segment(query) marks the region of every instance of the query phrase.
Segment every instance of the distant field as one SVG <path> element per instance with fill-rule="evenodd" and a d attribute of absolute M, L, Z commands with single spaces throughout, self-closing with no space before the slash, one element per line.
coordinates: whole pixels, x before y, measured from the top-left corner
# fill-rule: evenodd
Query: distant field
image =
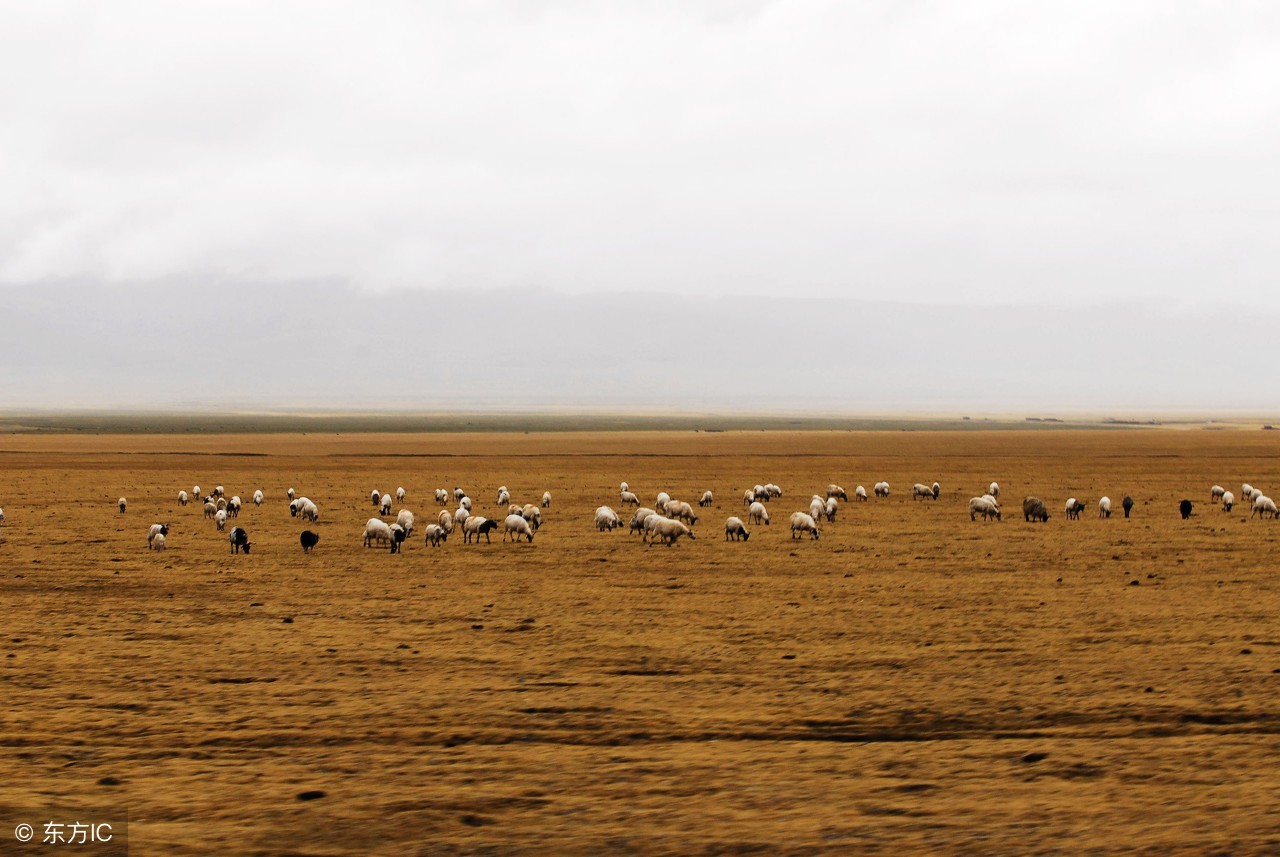
<path fill-rule="evenodd" d="M 6 763 L 0 807 L 128 806 L 133 854 L 738 853 L 1275 853 L 1280 850 L 1276 756 L 1280 732 L 1280 522 L 1250 520 L 1246 505 L 1227 515 L 1208 502 L 1212 483 L 1280 492 L 1280 437 L 1275 432 L 1120 430 L 882 431 L 485 431 L 260 433 L 224 428 L 201 434 L 151 422 L 125 434 L 25 433 L 0 436 L 0 592 L 6 616 L 0 641 Z M 501 483 L 522 503 L 553 492 L 534 543 L 426 546 L 419 533 L 399 556 L 359 545 L 372 491 L 405 487 L 420 528 L 438 513 L 432 490 L 463 485 L 490 518 Z M 592 527 L 593 508 L 616 502 L 623 479 L 649 504 L 660 489 L 693 503 L 704 489 L 717 493 L 689 541 L 667 549 Z M 870 486 L 889 480 L 891 497 L 843 507 L 818 541 L 791 541 L 784 520 L 829 483 Z M 220 484 L 243 498 L 254 553 L 236 557 L 197 504 L 178 507 L 177 491 Z M 742 490 L 771 480 L 785 491 L 747 543 L 723 542 L 724 516 L 742 513 Z M 1004 521 L 970 522 L 965 505 L 993 479 L 1003 486 Z M 291 485 L 320 505 L 318 526 L 290 518 L 284 497 Z M 1018 505 L 1027 493 L 1044 498 L 1053 516 L 1045 526 L 1024 523 Z M 1098 497 L 1135 498 L 1135 518 L 1097 518 Z M 147 552 L 145 533 L 153 520 L 171 523 L 167 552 Z M 940 481 L 939 501 L 911 501 L 911 483 Z M 1090 504 L 1081 521 L 1063 520 L 1068 495 Z M 297 546 L 304 525 L 322 536 L 311 556 Z M 1197 503 L 1189 522 L 1175 511 L 1183 496 Z M 247 501 L 257 487 L 268 497 L 261 509 Z"/>

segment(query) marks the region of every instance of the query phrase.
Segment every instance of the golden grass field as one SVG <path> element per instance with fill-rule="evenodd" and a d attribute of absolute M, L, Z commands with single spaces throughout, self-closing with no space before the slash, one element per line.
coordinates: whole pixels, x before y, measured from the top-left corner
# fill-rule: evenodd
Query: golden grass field
<path fill-rule="evenodd" d="M 616 433 L 0 436 L 3 755 L 0 807 L 127 806 L 132 854 L 442 854 L 1280 853 L 1280 523 L 1251 521 L 1245 504 L 1226 515 L 1209 503 L 1210 484 L 1280 491 L 1280 434 L 1254 431 L 620 432 Z M 499 483 L 522 502 L 555 497 L 533 544 L 425 547 L 419 533 L 398 557 L 359 544 L 371 492 L 405 486 L 420 530 L 437 512 L 432 489 L 462 485 L 491 518 Z M 718 496 L 695 529 L 699 539 L 669 549 L 592 527 L 594 507 L 615 502 L 623 479 L 649 504 L 659 489 L 692 502 L 708 487 Z M 871 487 L 880 478 L 893 484 L 893 497 L 845 506 L 819 542 L 791 542 L 784 520 L 830 482 Z M 177 491 L 220 484 L 243 497 L 254 553 L 235 557 L 197 504 L 179 509 Z M 771 480 L 786 492 L 747 544 L 722 541 L 724 516 L 742 513 L 741 490 Z M 289 485 L 319 503 L 321 544 L 304 556 L 284 497 Z M 993 478 L 1003 486 L 1004 522 L 970 523 L 965 505 Z M 1024 524 L 1018 506 L 1026 493 L 1044 498 L 1054 517 L 1045 525 Z M 170 522 L 167 552 L 146 550 L 148 524 Z M 939 502 L 911 501 L 911 483 L 941 481 Z M 1080 521 L 1065 521 L 1061 504 L 1072 494 L 1091 504 Z M 1094 504 L 1104 492 L 1117 504 L 1114 518 L 1099 521 Z M 1182 522 L 1175 507 L 1185 495 L 1198 514 Z M 1118 511 L 1126 492 L 1138 501 L 1132 521 Z M 247 501 L 259 486 L 268 498 L 259 510 Z"/>

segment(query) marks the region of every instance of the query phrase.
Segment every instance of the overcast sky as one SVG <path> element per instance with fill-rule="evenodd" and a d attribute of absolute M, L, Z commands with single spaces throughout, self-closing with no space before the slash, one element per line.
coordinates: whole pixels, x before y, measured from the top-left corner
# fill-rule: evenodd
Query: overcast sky
<path fill-rule="evenodd" d="M 551 296 L 665 293 L 702 298 L 841 298 L 969 306 L 1008 302 L 1067 308 L 1161 298 L 1161 307 L 1280 311 L 1280 4 L 1261 2 L 1024 2 L 836 2 L 737 0 L 377 2 L 41 2 L 0 4 L 0 293 L 63 287 L 135 290 L 159 285 L 197 325 L 212 282 L 305 294 L 310 282 L 337 284 L 352 291 L 511 289 Z"/>

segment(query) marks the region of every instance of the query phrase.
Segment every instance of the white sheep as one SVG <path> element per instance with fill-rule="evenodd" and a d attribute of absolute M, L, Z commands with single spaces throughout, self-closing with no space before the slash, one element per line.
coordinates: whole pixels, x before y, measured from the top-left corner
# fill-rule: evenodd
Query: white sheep
<path fill-rule="evenodd" d="M 188 503 L 188 493 L 184 490 L 180 490 L 178 495 L 178 499 L 179 505 L 185 507 Z"/>
<path fill-rule="evenodd" d="M 791 538 L 802 538 L 802 534 L 806 532 L 810 533 L 812 539 L 816 540 L 819 538 L 820 532 L 814 517 L 803 512 L 794 512 L 790 518 Z"/>
<path fill-rule="evenodd" d="M 287 496 L 290 501 L 296 498 L 296 493 L 294 488 L 290 487 L 287 491 Z"/>
<path fill-rule="evenodd" d="M 1211 502 L 1215 502 L 1221 499 L 1226 492 L 1222 486 L 1216 484 L 1211 487 Z"/>
<path fill-rule="evenodd" d="M 242 507 L 242 503 L 241 499 L 238 495 L 234 495 L 227 503 L 227 507 L 226 507 L 229 517 L 238 517 Z"/>
<path fill-rule="evenodd" d="M 453 517 L 448 510 L 442 510 L 438 516 L 438 525 L 442 528 L 445 533 L 452 533 L 454 526 L 454 521 Z"/>
<path fill-rule="evenodd" d="M 463 523 L 464 543 L 471 543 L 473 539 L 477 545 L 479 535 L 485 535 L 486 543 L 490 543 L 490 532 L 498 527 L 497 522 L 478 515 L 468 517 Z"/>
<path fill-rule="evenodd" d="M 838 498 L 847 502 L 848 500 L 848 496 L 845 490 L 841 486 L 834 484 L 828 484 L 826 491 L 826 498 Z"/>
<path fill-rule="evenodd" d="M 655 508 L 661 513 L 666 514 L 667 504 L 670 502 L 671 498 L 667 492 L 658 492 L 655 503 Z"/>
<path fill-rule="evenodd" d="M 742 541 L 749 540 L 750 533 L 746 528 L 743 522 L 740 518 L 731 516 L 726 519 L 725 526 L 725 540 Z"/>
<path fill-rule="evenodd" d="M 374 508 L 378 508 L 380 506 L 381 498 L 381 493 L 376 489 L 371 492 L 370 498 L 371 500 L 371 504 Z"/>
<path fill-rule="evenodd" d="M 824 513 L 826 518 L 829 523 L 835 523 L 838 506 L 838 502 L 837 498 L 833 496 L 828 498 L 825 505 Z"/>
<path fill-rule="evenodd" d="M 866 490 L 863 485 L 859 485 L 855 489 L 854 496 L 855 502 L 867 502 L 869 498 Z"/>
<path fill-rule="evenodd" d="M 202 499 L 201 494 L 201 490 L 199 485 L 195 485 L 192 490 L 192 496 L 193 500 L 197 502 Z"/>
<path fill-rule="evenodd" d="M 318 521 L 319 516 L 317 505 L 308 498 L 302 497 L 297 500 L 298 508 L 298 515 L 312 522 Z"/>
<path fill-rule="evenodd" d="M 214 516 L 214 520 L 218 531 L 224 531 L 227 518 L 227 514 L 225 509 L 219 509 Z"/>
<path fill-rule="evenodd" d="M 166 536 L 162 533 L 157 533 L 150 543 L 149 548 L 157 551 L 166 550 Z"/>
<path fill-rule="evenodd" d="M 666 509 L 667 516 L 673 519 L 682 520 L 689 525 L 696 525 L 698 518 L 690 504 L 685 501 L 668 501 Z"/>
<path fill-rule="evenodd" d="M 607 530 L 610 531 L 622 525 L 621 519 L 611 507 L 605 506 L 596 508 L 594 520 L 598 530 L 602 532 Z"/>
<path fill-rule="evenodd" d="M 448 502 L 448 493 L 445 489 L 441 488 L 435 490 L 435 499 L 438 505 L 445 506 Z"/>
<path fill-rule="evenodd" d="M 1078 520 L 1082 511 L 1086 508 L 1085 504 L 1073 496 L 1066 501 L 1065 508 L 1065 514 L 1068 519 L 1074 519 Z"/>
<path fill-rule="evenodd" d="M 155 523 L 150 526 L 147 538 L 149 547 L 152 547 L 154 539 L 158 536 L 165 536 L 168 532 L 168 528 L 167 524 Z"/>
<path fill-rule="evenodd" d="M 367 521 L 362 540 L 365 547 L 371 547 L 374 541 L 381 543 L 385 542 L 390 544 L 392 539 L 392 531 L 390 525 L 380 519 L 381 518 L 371 518 Z"/>
<path fill-rule="evenodd" d="M 1258 494 L 1252 503 L 1251 519 L 1256 514 L 1261 519 L 1269 515 L 1273 518 L 1277 518 L 1277 505 L 1272 499 L 1261 494 Z"/>
<path fill-rule="evenodd" d="M 1000 491 L 1000 487 L 996 481 L 992 481 L 988 489 L 988 493 L 993 497 L 998 498 Z"/>
<path fill-rule="evenodd" d="M 406 489 L 403 487 L 398 487 L 395 494 L 396 500 L 397 503 L 401 503 L 404 501 L 406 494 Z"/>
<path fill-rule="evenodd" d="M 748 518 L 752 524 L 759 524 L 770 525 L 770 518 L 767 508 L 764 504 L 757 501 L 752 503 L 748 512 Z"/>
<path fill-rule="evenodd" d="M 706 490 L 701 496 L 699 500 L 699 507 L 710 507 L 713 503 L 713 492 L 710 490 Z"/>
<path fill-rule="evenodd" d="M 771 498 L 780 498 L 783 494 L 782 489 L 774 483 L 767 483 L 764 485 L 765 493 Z"/>
<path fill-rule="evenodd" d="M 1099 501 L 1098 505 L 1099 511 L 1099 517 L 1111 518 L 1112 509 L 1112 503 L 1109 497 L 1103 496 Z"/>
<path fill-rule="evenodd" d="M 498 489 L 497 496 L 497 506 L 510 505 L 510 496 L 509 492 L 505 486 L 503 486 Z"/>
<path fill-rule="evenodd" d="M 217 485 L 214 490 L 214 494 L 218 497 L 223 497 L 225 492 L 222 485 Z"/>
<path fill-rule="evenodd" d="M 890 495 L 890 485 L 887 481 L 876 482 L 872 489 L 876 497 L 886 497 Z"/>
<path fill-rule="evenodd" d="M 457 485 L 453 491 L 453 494 L 455 501 L 460 501 L 463 497 L 467 496 L 467 492 L 462 488 Z"/>
<path fill-rule="evenodd" d="M 1222 496 L 1223 512 L 1230 512 L 1234 504 L 1234 497 L 1233 493 L 1226 490 Z"/>
<path fill-rule="evenodd" d="M 459 507 L 464 508 L 469 512 L 473 510 L 473 500 L 468 496 L 465 495 L 458 499 Z"/>
<path fill-rule="evenodd" d="M 624 481 L 620 483 L 620 491 L 624 493 L 630 491 L 630 487 L 628 482 Z"/>
<path fill-rule="evenodd" d="M 227 498 L 218 496 L 215 504 L 218 510 L 226 510 L 228 505 Z"/>
<path fill-rule="evenodd" d="M 470 510 L 465 507 L 460 506 L 454 513 L 454 517 L 455 525 L 460 526 L 464 524 L 467 519 L 472 516 Z"/>
<path fill-rule="evenodd" d="M 4 512 L 3 514 L 3 509 L 0 509 L 0 523 L 4 523 L 5 519 Z"/>
<path fill-rule="evenodd" d="M 640 503 L 637 495 L 629 491 L 621 491 L 621 504 L 624 506 L 632 506 L 639 507 Z"/>
<path fill-rule="evenodd" d="M 260 507 L 264 500 L 264 492 L 260 489 L 255 491 L 252 498 L 255 505 L 256 506 Z"/>
<path fill-rule="evenodd" d="M 513 542 L 518 542 L 521 535 L 525 536 L 527 541 L 532 542 L 534 536 L 534 532 L 529 523 L 522 515 L 513 515 L 506 516 L 504 523 L 504 542 L 511 535 Z"/>
<path fill-rule="evenodd" d="M 634 513 L 629 523 L 629 531 L 632 533 L 639 533 L 643 536 L 645 533 L 645 528 L 644 523 L 648 518 L 657 514 L 655 510 L 647 507 L 638 507 Z"/>
<path fill-rule="evenodd" d="M 541 502 L 541 507 L 546 508 L 550 508 L 552 501 L 552 497 L 551 492 L 547 491 L 542 495 Z"/>
<path fill-rule="evenodd" d="M 507 510 L 508 514 L 523 514 L 524 507 L 520 504 L 516 503 L 512 503 L 508 505 Z"/>
<path fill-rule="evenodd" d="M 815 494 L 811 499 L 809 510 L 809 515 L 816 520 L 824 516 L 826 511 L 826 504 L 824 500 Z"/>
<path fill-rule="evenodd" d="M 406 537 L 411 537 L 414 527 L 414 523 L 415 519 L 413 513 L 407 509 L 402 509 L 398 512 L 396 523 L 402 527 L 406 533 Z"/>
<path fill-rule="evenodd" d="M 531 504 L 527 504 L 520 510 L 519 514 L 529 522 L 535 531 L 539 529 L 542 524 L 540 507 Z"/>
<path fill-rule="evenodd" d="M 393 502 L 390 494 L 384 494 L 379 504 L 380 514 L 383 515 L 388 515 L 391 513 Z"/>
<path fill-rule="evenodd" d="M 203 507 L 205 518 L 213 518 L 218 511 L 216 504 L 206 500 Z"/>
<path fill-rule="evenodd" d="M 692 531 L 681 521 L 655 515 L 646 520 L 646 528 L 650 534 L 649 541 L 652 545 L 654 537 L 660 538 L 664 544 L 670 547 L 681 537 L 696 538 Z"/>
<path fill-rule="evenodd" d="M 744 507 L 749 507 L 752 503 L 757 502 L 756 497 L 756 492 L 752 489 L 748 489 L 744 492 L 743 499 L 743 503 Z"/>
<path fill-rule="evenodd" d="M 969 512 L 971 517 L 971 521 L 976 519 L 979 514 L 983 515 L 984 521 L 988 520 L 992 517 L 1001 520 L 1001 513 L 997 504 L 986 496 L 972 498 L 969 502 Z"/>
<path fill-rule="evenodd" d="M 432 547 L 436 547 L 447 540 L 448 531 L 440 525 L 436 524 L 431 524 L 424 529 L 425 535 L 426 543 Z"/>
<path fill-rule="evenodd" d="M 1242 483 L 1241 497 L 1246 502 L 1252 502 L 1253 487 L 1248 483 Z"/>
<path fill-rule="evenodd" d="M 117 505 L 120 513 L 125 513 L 127 506 L 127 501 L 125 497 L 120 497 L 117 502 Z"/>
<path fill-rule="evenodd" d="M 914 483 L 912 490 L 912 497 L 913 501 L 921 498 L 930 499 L 937 499 L 932 488 L 921 483 Z"/>
<path fill-rule="evenodd" d="M 1253 487 L 1247 499 L 1251 502 L 1261 496 L 1263 496 L 1263 492 L 1259 488 Z"/>

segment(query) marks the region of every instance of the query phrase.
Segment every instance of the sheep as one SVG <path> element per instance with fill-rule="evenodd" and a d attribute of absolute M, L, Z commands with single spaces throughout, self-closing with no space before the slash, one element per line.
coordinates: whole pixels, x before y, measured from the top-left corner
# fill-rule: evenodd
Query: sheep
<path fill-rule="evenodd" d="M 178 496 L 178 501 L 179 505 L 185 507 L 188 503 L 188 493 L 184 490 L 180 490 Z"/>
<path fill-rule="evenodd" d="M 454 500 L 459 501 L 464 497 L 468 495 L 465 490 L 459 486 L 456 486 L 453 492 Z"/>
<path fill-rule="evenodd" d="M 528 542 L 532 542 L 534 536 L 534 532 L 529 523 L 523 516 L 513 514 L 506 517 L 504 521 L 504 535 L 503 540 L 506 541 L 508 536 L 512 536 L 512 542 L 518 542 L 521 535 L 525 536 Z"/>
<path fill-rule="evenodd" d="M 319 520 L 318 508 L 314 502 L 305 497 L 301 497 L 296 501 L 298 505 L 298 515 L 309 521 L 314 522 Z"/>
<path fill-rule="evenodd" d="M 889 483 L 885 481 L 875 483 L 873 490 L 876 497 L 888 497 L 890 494 L 890 487 Z"/>
<path fill-rule="evenodd" d="M 701 496 L 698 502 L 699 507 L 710 507 L 713 503 L 713 492 L 710 490 L 706 490 Z"/>
<path fill-rule="evenodd" d="M 309 530 L 304 530 L 300 535 L 300 543 L 304 553 L 308 553 L 319 541 L 319 535 Z"/>
<path fill-rule="evenodd" d="M 913 485 L 912 494 L 913 501 L 921 498 L 937 500 L 938 495 L 934 489 L 921 483 L 917 483 Z"/>
<path fill-rule="evenodd" d="M 1253 487 L 1248 483 L 1243 483 L 1242 485 L 1241 496 L 1244 501 L 1248 502 L 1252 502 Z"/>
<path fill-rule="evenodd" d="M 638 507 L 634 513 L 629 523 L 629 532 L 634 533 L 638 532 L 643 536 L 645 532 L 644 522 L 649 517 L 657 514 L 655 510 L 647 507 Z"/>
<path fill-rule="evenodd" d="M 218 510 L 214 502 L 206 501 L 203 507 L 205 519 L 214 517 Z"/>
<path fill-rule="evenodd" d="M 935 500 L 939 498 L 941 490 L 941 487 L 939 483 L 935 481 L 931 487 L 932 495 Z"/>
<path fill-rule="evenodd" d="M 752 489 L 755 495 L 755 499 L 767 503 L 772 499 L 772 495 L 766 486 L 757 483 Z"/>
<path fill-rule="evenodd" d="M 697 538 L 693 533 L 683 522 L 669 518 L 656 515 L 650 517 L 646 522 L 646 528 L 651 532 L 650 545 L 654 536 L 660 538 L 665 545 L 669 547 L 675 544 L 680 537 L 686 536 L 691 539 Z"/>
<path fill-rule="evenodd" d="M 664 491 L 657 494 L 655 504 L 655 508 L 661 513 L 666 514 L 667 506 L 671 499 L 670 495 Z"/>
<path fill-rule="evenodd" d="M 1131 496 L 1125 495 L 1122 501 L 1122 506 L 1124 513 L 1126 519 L 1130 518 L 1130 514 L 1132 509 L 1135 504 Z"/>
<path fill-rule="evenodd" d="M 999 503 L 995 496 L 990 494 L 984 494 L 981 498 L 988 500 L 998 508 L 999 507 Z"/>
<path fill-rule="evenodd" d="M 1000 487 L 997 482 L 993 481 L 989 484 L 988 493 L 993 497 L 998 498 L 1000 491 Z"/>
<path fill-rule="evenodd" d="M 976 518 L 980 513 L 985 521 L 993 517 L 997 520 L 1001 520 L 1001 513 L 997 504 L 986 496 L 977 497 L 971 498 L 969 502 L 969 513 L 972 521 L 976 520 Z"/>
<path fill-rule="evenodd" d="M 5 521 L 5 517 L 3 511 L 3 509 L 0 509 L 0 523 L 2 523 Z"/>
<path fill-rule="evenodd" d="M 1251 502 L 1261 496 L 1263 496 L 1263 492 L 1258 488 L 1255 487 L 1251 489 L 1251 492 L 1247 499 Z"/>
<path fill-rule="evenodd" d="M 229 536 L 230 550 L 231 553 L 240 553 L 242 549 L 245 554 L 250 554 L 251 543 L 248 538 L 247 531 L 238 526 L 233 528 Z"/>
<path fill-rule="evenodd" d="M 1252 503 L 1251 512 L 1251 519 L 1256 513 L 1260 520 L 1269 514 L 1273 519 L 1277 517 L 1277 505 L 1272 499 L 1263 495 L 1259 494 Z"/>
<path fill-rule="evenodd" d="M 392 498 L 390 494 L 384 494 L 379 505 L 380 515 L 390 515 L 392 508 Z"/>
<path fill-rule="evenodd" d="M 120 497 L 117 502 L 118 507 L 120 514 L 126 513 L 127 501 L 125 497 Z"/>
<path fill-rule="evenodd" d="M 667 516 L 673 519 L 682 520 L 691 526 L 697 524 L 698 518 L 694 513 L 692 507 L 687 502 L 679 501 L 672 501 L 667 504 Z"/>
<path fill-rule="evenodd" d="M 260 489 L 254 492 L 252 499 L 256 507 L 260 507 L 264 500 L 264 492 Z"/>
<path fill-rule="evenodd" d="M 460 506 L 454 513 L 455 525 L 459 526 L 463 525 L 468 518 L 471 517 L 471 512 L 466 508 Z"/>
<path fill-rule="evenodd" d="M 289 502 L 289 508 L 291 517 L 297 517 L 299 510 L 299 499 L 294 499 Z"/>
<path fill-rule="evenodd" d="M 215 504 L 217 509 L 226 511 L 228 504 L 227 498 L 222 497 L 217 497 Z"/>
<path fill-rule="evenodd" d="M 550 508 L 552 501 L 552 497 L 550 492 L 546 491 L 542 496 L 540 504 L 542 508 Z"/>
<path fill-rule="evenodd" d="M 1099 501 L 1098 505 L 1099 511 L 1099 518 L 1110 518 L 1112 513 L 1112 503 L 1109 497 L 1103 496 Z"/>
<path fill-rule="evenodd" d="M 845 490 L 841 486 L 834 484 L 828 484 L 826 491 L 826 498 L 838 498 L 844 501 L 848 502 L 848 496 Z"/>
<path fill-rule="evenodd" d="M 1025 521 L 1029 522 L 1038 521 L 1044 523 L 1048 521 L 1050 516 L 1046 507 L 1042 500 L 1033 496 L 1029 496 L 1024 498 L 1022 506 L 1024 514 Z"/>
<path fill-rule="evenodd" d="M 215 496 L 220 498 L 224 496 L 224 489 L 222 485 L 216 485 L 214 491 Z"/>
<path fill-rule="evenodd" d="M 391 543 L 392 533 L 390 526 L 379 518 L 375 517 L 367 521 L 362 540 L 365 547 L 371 547 L 374 541 Z"/>
<path fill-rule="evenodd" d="M 620 495 L 621 499 L 621 504 L 624 506 L 632 506 L 639 507 L 640 503 L 637 495 L 629 491 L 623 490 Z"/>
<path fill-rule="evenodd" d="M 1068 520 L 1078 520 L 1081 512 L 1086 508 L 1085 504 L 1073 496 L 1066 501 L 1065 512 Z"/>
<path fill-rule="evenodd" d="M 290 487 L 287 491 L 287 496 L 290 501 L 296 498 L 296 493 L 294 488 Z"/>
<path fill-rule="evenodd" d="M 521 504 L 513 503 L 508 505 L 507 510 L 508 514 L 523 514 L 523 508 L 524 508 Z"/>
<path fill-rule="evenodd" d="M 445 506 L 448 502 L 448 493 L 445 489 L 441 488 L 435 490 L 435 499 L 438 505 Z"/>
<path fill-rule="evenodd" d="M 398 512 L 396 523 L 403 528 L 407 537 L 411 537 L 413 531 L 415 518 L 412 512 L 407 509 L 402 509 Z"/>
<path fill-rule="evenodd" d="M 237 495 L 231 498 L 227 503 L 227 511 L 229 517 L 238 517 L 239 512 L 241 511 L 242 503 L 241 498 Z"/>
<path fill-rule="evenodd" d="M 151 547 L 154 540 L 157 536 L 167 536 L 169 529 L 167 524 L 155 523 L 150 526 L 148 533 L 148 546 Z"/>
<path fill-rule="evenodd" d="M 622 525 L 621 519 L 613 509 L 607 506 L 600 506 L 595 511 L 595 524 L 600 532 L 610 531 Z"/>
<path fill-rule="evenodd" d="M 487 543 L 491 543 L 489 534 L 498 526 L 497 522 L 480 516 L 470 516 L 463 522 L 464 543 L 471 543 L 473 539 L 477 545 L 480 534 L 484 535 Z"/>
<path fill-rule="evenodd" d="M 630 491 L 630 487 L 628 482 L 624 481 L 620 483 L 620 491 L 625 493 Z"/>
<path fill-rule="evenodd" d="M 376 489 L 372 491 L 370 496 L 371 500 L 371 505 L 375 508 L 379 508 L 381 500 L 381 494 Z"/>
<path fill-rule="evenodd" d="M 402 503 L 406 496 L 406 489 L 402 486 L 397 488 L 395 495 L 397 503 Z"/>
<path fill-rule="evenodd" d="M 149 546 L 150 549 L 158 551 L 165 550 L 166 548 L 166 536 L 162 533 L 158 533 L 152 540 Z"/>
<path fill-rule="evenodd" d="M 1193 511 L 1193 503 L 1188 499 L 1185 498 L 1180 501 L 1179 508 L 1180 515 L 1183 520 L 1189 519 L 1192 515 Z"/>
<path fill-rule="evenodd" d="M 1232 492 L 1227 491 L 1222 495 L 1223 512 L 1230 512 L 1234 504 L 1234 496 Z M 0 520 L 2 520 L 2 516 L 0 516 Z"/>
<path fill-rule="evenodd" d="M 535 531 L 539 529 L 542 525 L 540 508 L 532 504 L 526 504 L 521 510 L 519 514 L 529 522 Z"/>
<path fill-rule="evenodd" d="M 742 520 L 737 517 L 727 517 L 725 524 L 725 540 L 742 541 L 749 540 L 750 533 L 746 528 Z"/>
<path fill-rule="evenodd" d="M 743 503 L 744 507 L 748 507 L 753 503 L 757 502 L 756 495 L 754 489 L 748 489 L 744 492 L 743 499 Z"/>
<path fill-rule="evenodd" d="M 198 502 L 202 499 L 201 494 L 201 490 L 199 485 L 194 485 L 192 491 L 192 496 L 193 500 Z"/>
<path fill-rule="evenodd" d="M 857 502 L 866 502 L 869 500 L 867 492 L 863 485 L 859 485 L 855 488 L 854 499 Z"/>
<path fill-rule="evenodd" d="M 819 528 L 815 521 L 814 517 L 803 512 L 795 512 L 790 517 L 790 526 L 792 539 L 801 538 L 804 532 L 808 532 L 813 540 L 818 540 L 820 533 Z"/>
<path fill-rule="evenodd" d="M 754 524 L 758 524 L 771 525 L 769 514 L 765 505 L 757 501 L 752 503 L 749 509 L 748 516 L 749 521 Z"/>
<path fill-rule="evenodd" d="M 1211 487 L 1211 502 L 1215 502 L 1220 500 L 1226 491 L 1222 486 L 1216 484 Z"/>
<path fill-rule="evenodd" d="M 824 512 L 827 522 L 834 523 L 836 518 L 838 503 L 837 498 L 833 496 L 828 498 L 826 502 Z"/>
<path fill-rule="evenodd" d="M 425 529 L 425 543 L 432 547 L 436 547 L 447 540 L 448 532 L 444 527 L 436 524 L 430 524 Z"/>
<path fill-rule="evenodd" d="M 224 509 L 219 509 L 214 516 L 217 531 L 224 531 L 227 518 L 227 514 Z"/>
<path fill-rule="evenodd" d="M 459 507 L 465 509 L 469 512 L 471 512 L 473 508 L 473 502 L 469 496 L 464 495 L 464 496 L 458 499 Z"/>
<path fill-rule="evenodd" d="M 402 526 L 397 523 L 394 523 L 388 526 L 391 533 L 390 553 L 394 554 L 400 552 L 400 548 L 407 536 L 406 532 Z"/>
<path fill-rule="evenodd" d="M 783 494 L 782 489 L 774 483 L 767 483 L 763 486 L 765 491 L 765 492 L 769 498 L 780 498 Z"/>
<path fill-rule="evenodd" d="M 442 510 L 438 516 L 438 526 L 447 534 L 452 532 L 454 528 L 454 521 L 452 516 L 448 510 Z"/>
<path fill-rule="evenodd" d="M 808 514 L 816 520 L 825 516 L 826 506 L 824 499 L 814 494 L 810 503 Z"/>
<path fill-rule="evenodd" d="M 503 486 L 498 489 L 497 496 L 497 504 L 499 507 L 510 504 L 510 495 L 506 487 Z"/>

